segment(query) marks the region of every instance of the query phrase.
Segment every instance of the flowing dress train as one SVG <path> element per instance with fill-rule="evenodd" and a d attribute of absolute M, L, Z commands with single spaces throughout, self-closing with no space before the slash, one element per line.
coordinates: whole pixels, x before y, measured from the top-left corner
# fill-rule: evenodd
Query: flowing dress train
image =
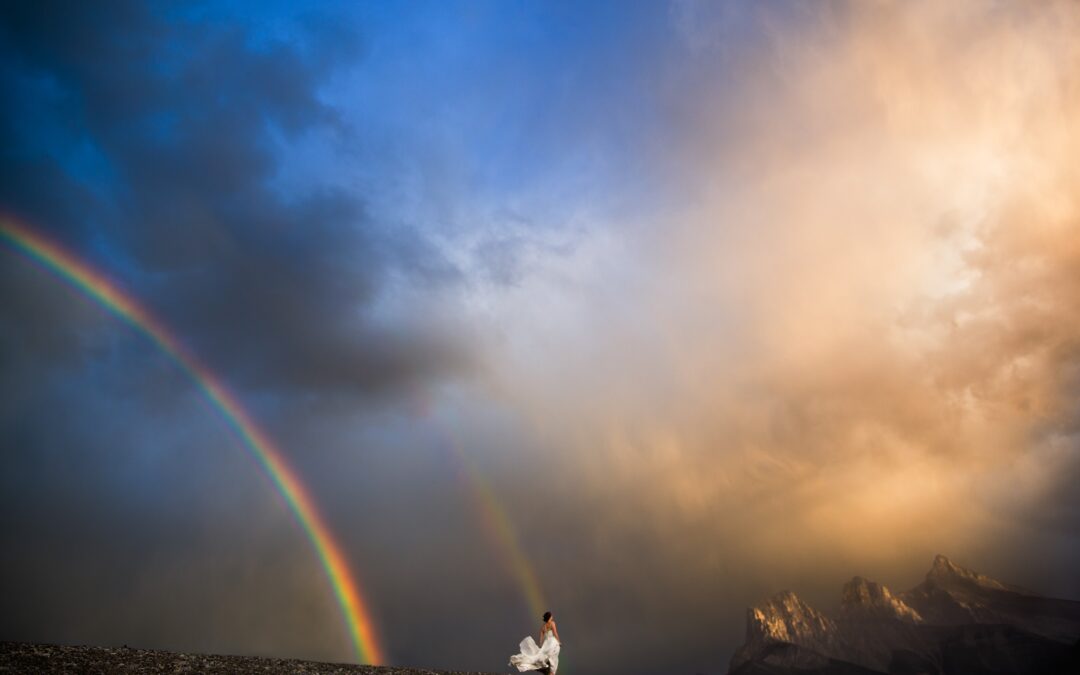
<path fill-rule="evenodd" d="M 510 665 L 516 667 L 519 672 L 538 670 L 545 670 L 555 675 L 558 667 L 558 659 L 561 646 L 551 630 L 544 632 L 544 639 L 542 645 L 538 647 L 531 635 L 522 640 L 519 646 L 519 653 L 510 657 Z"/>

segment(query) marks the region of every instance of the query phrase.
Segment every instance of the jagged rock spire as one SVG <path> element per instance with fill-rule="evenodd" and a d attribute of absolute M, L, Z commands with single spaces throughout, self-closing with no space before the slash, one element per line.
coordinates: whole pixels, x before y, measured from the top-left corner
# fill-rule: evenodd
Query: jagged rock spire
<path fill-rule="evenodd" d="M 837 650 L 836 639 L 836 624 L 824 614 L 812 608 L 790 591 L 781 591 L 760 605 L 747 609 L 746 642 L 735 654 L 732 660 L 732 668 L 753 658 L 769 645 L 777 643 L 791 643 L 810 649 L 821 654 L 830 654 Z"/>
<path fill-rule="evenodd" d="M 843 587 L 841 602 L 841 609 L 845 614 L 862 613 L 867 615 L 898 619 L 914 623 L 922 623 L 922 618 L 917 611 L 912 608 L 899 598 L 893 595 L 887 587 L 876 582 L 866 580 L 860 576 L 856 576 Z"/>

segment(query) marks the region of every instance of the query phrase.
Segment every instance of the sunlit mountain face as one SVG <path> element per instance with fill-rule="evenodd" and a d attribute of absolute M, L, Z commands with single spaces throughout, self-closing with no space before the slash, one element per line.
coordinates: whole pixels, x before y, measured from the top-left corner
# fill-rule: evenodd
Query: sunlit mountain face
<path fill-rule="evenodd" d="M 0 639 L 499 671 L 550 609 L 564 641 L 559 673 L 725 673 L 746 635 L 747 610 L 788 589 L 829 617 L 843 584 L 857 574 L 893 589 L 915 589 L 937 552 L 1042 596 L 1080 600 L 1080 435 L 1080 8 L 1073 3 L 917 2 L 768 2 L 579 3 L 110 3 L 106 6 L 34 3 L 0 9 L 0 598 Z"/>

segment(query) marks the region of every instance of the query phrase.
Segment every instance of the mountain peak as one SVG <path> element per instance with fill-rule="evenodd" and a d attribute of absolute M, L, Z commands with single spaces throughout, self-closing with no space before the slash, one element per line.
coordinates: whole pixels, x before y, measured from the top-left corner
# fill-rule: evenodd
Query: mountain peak
<path fill-rule="evenodd" d="M 937 554 L 934 559 L 929 574 L 943 575 L 960 573 L 970 571 L 955 564 L 946 556 L 942 554 Z"/>
<path fill-rule="evenodd" d="M 932 566 L 926 576 L 926 581 L 929 585 L 947 588 L 958 585 L 976 586 L 980 588 L 1018 592 L 1023 592 L 1022 589 L 1008 585 L 989 577 L 963 567 L 954 563 L 944 555 L 938 554 L 934 559 Z"/>
<path fill-rule="evenodd" d="M 754 634 L 772 639 L 792 642 L 800 635 L 814 635 L 832 628 L 832 622 L 823 614 L 806 604 L 793 591 L 781 591 L 761 605 L 750 609 L 748 613 L 747 635 Z"/>
<path fill-rule="evenodd" d="M 744 662 L 753 658 L 777 643 L 792 643 L 819 653 L 827 654 L 835 650 L 836 624 L 824 614 L 807 605 L 793 591 L 781 591 L 761 604 L 747 610 L 746 643 L 736 651 L 732 661 L 733 668 Z"/>
<path fill-rule="evenodd" d="M 876 582 L 869 581 L 860 576 L 856 576 L 843 587 L 841 602 L 841 611 L 848 615 L 855 613 L 898 619 L 911 623 L 922 623 L 922 618 L 919 613 L 908 605 L 904 601 L 892 594 L 888 588 Z"/>

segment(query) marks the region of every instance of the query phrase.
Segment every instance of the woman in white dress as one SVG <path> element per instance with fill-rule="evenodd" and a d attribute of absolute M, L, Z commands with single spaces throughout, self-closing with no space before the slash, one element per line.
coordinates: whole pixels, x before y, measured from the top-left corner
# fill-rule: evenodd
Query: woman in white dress
<path fill-rule="evenodd" d="M 510 657 L 510 665 L 516 667 L 520 672 L 537 670 L 554 675 L 558 667 L 558 660 L 561 644 L 556 625 L 551 612 L 546 612 L 543 616 L 543 622 L 540 632 L 540 646 L 529 636 L 522 640 L 519 646 L 520 653 Z"/>

